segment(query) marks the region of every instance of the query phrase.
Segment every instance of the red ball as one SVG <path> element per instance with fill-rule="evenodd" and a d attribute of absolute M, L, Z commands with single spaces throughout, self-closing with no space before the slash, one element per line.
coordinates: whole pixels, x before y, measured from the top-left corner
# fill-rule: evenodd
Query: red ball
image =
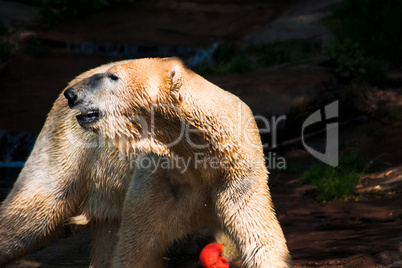
<path fill-rule="evenodd" d="M 224 250 L 224 246 L 220 243 L 211 243 L 204 247 L 200 254 L 199 259 L 199 263 L 202 268 L 228 268 L 230 263 L 229 262 L 225 257 L 221 256 L 221 255 Z"/>

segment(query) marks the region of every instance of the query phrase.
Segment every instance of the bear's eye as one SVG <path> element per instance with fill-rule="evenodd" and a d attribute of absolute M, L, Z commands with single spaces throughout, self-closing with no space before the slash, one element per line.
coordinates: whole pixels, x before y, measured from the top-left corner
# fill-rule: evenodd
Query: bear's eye
<path fill-rule="evenodd" d="M 114 74 L 108 74 L 108 78 L 112 80 L 112 81 L 116 81 L 120 78 Z"/>

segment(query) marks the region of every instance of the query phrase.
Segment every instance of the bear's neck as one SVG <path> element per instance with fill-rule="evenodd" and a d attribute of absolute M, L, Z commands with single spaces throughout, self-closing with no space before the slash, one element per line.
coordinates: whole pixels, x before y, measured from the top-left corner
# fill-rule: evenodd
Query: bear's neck
<path fill-rule="evenodd" d="M 236 140 L 228 130 L 224 128 L 222 123 L 217 121 L 217 116 L 210 113 L 212 112 L 202 107 L 198 107 L 193 102 L 172 112 L 163 111 L 155 113 L 153 120 L 153 128 L 151 132 L 157 144 L 163 144 L 169 152 L 169 155 L 181 157 L 188 159 L 195 159 L 201 156 L 207 158 L 214 158 L 234 156 L 241 147 L 237 144 Z"/>

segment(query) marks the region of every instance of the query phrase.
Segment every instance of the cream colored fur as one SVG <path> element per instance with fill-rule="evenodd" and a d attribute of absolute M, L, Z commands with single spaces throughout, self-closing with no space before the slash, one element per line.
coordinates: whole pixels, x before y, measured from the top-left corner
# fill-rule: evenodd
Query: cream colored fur
<path fill-rule="evenodd" d="M 93 253 L 91 265 L 95 267 L 163 267 L 162 254 L 173 241 L 205 225 L 220 228 L 234 241 L 240 251 L 246 267 L 290 267 L 291 263 L 284 236 L 275 215 L 267 183 L 268 173 L 265 166 L 259 133 L 251 111 L 240 99 L 214 85 L 186 68 L 179 59 L 168 59 L 145 59 L 114 63 L 96 68 L 81 75 L 69 83 L 68 87 L 94 103 L 103 113 L 101 119 L 86 129 L 80 127 L 75 117 L 80 111 L 69 109 L 66 99 L 61 95 L 56 101 L 38 138 L 33 150 L 13 189 L 0 208 L 0 246 L 0 266 L 18 258 L 57 233 L 67 221 L 79 223 L 89 221 L 94 234 Z M 111 74 L 119 78 L 115 81 L 107 80 Z M 98 74 L 98 80 L 94 83 L 93 74 Z M 184 160 L 178 164 L 178 159 Z"/>

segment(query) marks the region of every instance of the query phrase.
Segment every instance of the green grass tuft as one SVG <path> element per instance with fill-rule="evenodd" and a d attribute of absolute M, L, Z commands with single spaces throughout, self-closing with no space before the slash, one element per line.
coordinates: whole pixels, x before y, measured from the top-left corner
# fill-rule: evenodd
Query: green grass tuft
<path fill-rule="evenodd" d="M 319 192 L 317 199 L 321 201 L 328 200 L 347 200 L 354 197 L 354 191 L 357 181 L 364 172 L 364 160 L 353 155 L 351 156 L 345 156 L 340 158 L 338 166 L 334 168 L 323 163 L 317 164 L 313 166 L 304 173 L 304 179 L 309 183 L 315 186 Z"/>

